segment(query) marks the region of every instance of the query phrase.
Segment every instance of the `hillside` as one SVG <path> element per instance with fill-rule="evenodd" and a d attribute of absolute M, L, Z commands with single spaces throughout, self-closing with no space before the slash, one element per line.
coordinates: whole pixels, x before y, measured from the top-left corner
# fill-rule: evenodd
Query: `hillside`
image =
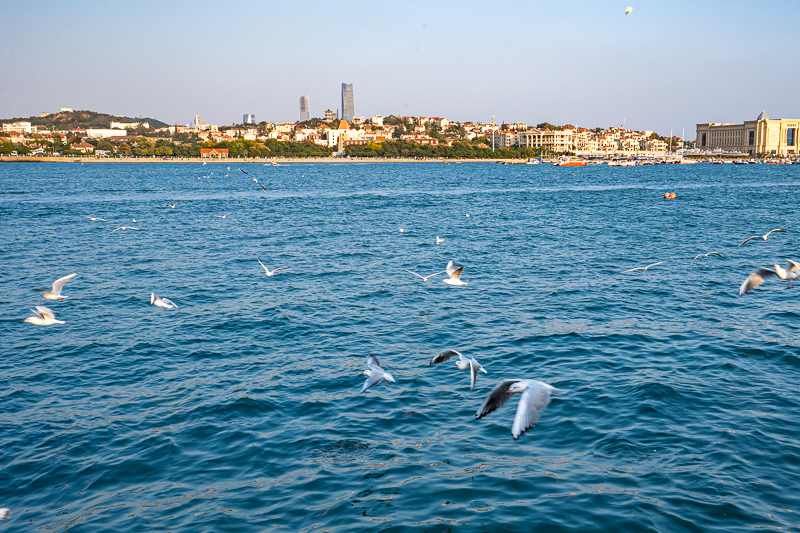
<path fill-rule="evenodd" d="M 0 122 L 8 122 L 25 121 L 37 126 L 45 126 L 50 127 L 54 126 L 58 129 L 91 128 L 108 128 L 111 121 L 120 122 L 137 122 L 141 123 L 146 122 L 153 128 L 165 127 L 169 125 L 163 122 L 149 118 L 137 118 L 118 116 L 90 111 L 82 110 L 67 112 L 60 112 L 47 115 L 43 117 L 39 116 L 23 118 L 0 119 Z"/>

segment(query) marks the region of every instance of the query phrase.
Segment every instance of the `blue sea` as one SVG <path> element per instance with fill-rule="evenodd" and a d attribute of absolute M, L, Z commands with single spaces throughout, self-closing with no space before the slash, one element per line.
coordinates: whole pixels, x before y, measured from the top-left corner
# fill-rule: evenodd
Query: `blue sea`
<path fill-rule="evenodd" d="M 724 165 L 558 168 L 544 165 L 450 164 L 245 164 L 233 162 L 201 164 L 0 164 L 0 506 L 12 509 L 0 531 L 372 532 L 619 531 L 800 531 L 800 290 L 773 279 L 741 298 L 738 287 L 753 269 L 800 258 L 800 166 Z M 479 421 L 474 414 L 497 382 L 512 378 L 541 380 L 563 390 L 518 441 L 510 434 L 517 398 Z M 468 373 L 449 363 L 428 367 L 433 355 L 454 348 L 487 368 L 470 391 Z M 361 393 L 367 354 L 374 354 L 397 381 Z M 450 259 L 463 266 L 464 287 L 447 287 L 440 274 L 424 282 L 404 269 L 425 275 L 442 270 Z M 43 327 L 22 322 L 36 304 L 52 308 L 67 324 Z M 48 302 L 36 291 L 75 271 L 79 275 L 63 286 L 67 300 Z M 174 301 L 181 310 L 167 311 L 149 304 L 151 292 Z M 738 246 L 745 238 L 777 228 L 790 230 Z M 268 278 L 257 259 L 270 268 L 289 267 Z M 622 271 L 659 262 L 645 272 Z M 695 255 L 720 252 L 693 264 Z M 267 194 L 238 166 L 263 183 Z"/>

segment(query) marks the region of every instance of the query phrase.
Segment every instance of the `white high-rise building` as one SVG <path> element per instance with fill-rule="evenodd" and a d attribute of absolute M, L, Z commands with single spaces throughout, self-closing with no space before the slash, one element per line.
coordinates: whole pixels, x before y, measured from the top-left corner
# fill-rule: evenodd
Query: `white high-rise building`
<path fill-rule="evenodd" d="M 342 119 L 348 122 L 352 122 L 355 116 L 354 111 L 354 107 L 353 84 L 342 83 Z"/>
<path fill-rule="evenodd" d="M 300 96 L 299 103 L 299 121 L 302 122 L 310 120 L 310 110 L 309 95 L 305 94 Z"/>
<path fill-rule="evenodd" d="M 256 115 L 250 114 L 244 114 L 242 124 L 254 124 L 256 123 L 255 116 Z"/>

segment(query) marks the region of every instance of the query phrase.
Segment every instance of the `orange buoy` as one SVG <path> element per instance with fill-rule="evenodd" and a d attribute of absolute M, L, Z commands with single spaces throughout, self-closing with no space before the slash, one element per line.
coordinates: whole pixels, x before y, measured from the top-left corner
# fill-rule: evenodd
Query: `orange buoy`
<path fill-rule="evenodd" d="M 664 192 L 664 197 L 665 199 L 669 199 L 670 197 L 670 193 L 666 192 L 665 194 Z"/>
<path fill-rule="evenodd" d="M 677 196 L 675 192 L 671 192 L 673 193 L 670 193 L 670 199 L 676 199 Z"/>

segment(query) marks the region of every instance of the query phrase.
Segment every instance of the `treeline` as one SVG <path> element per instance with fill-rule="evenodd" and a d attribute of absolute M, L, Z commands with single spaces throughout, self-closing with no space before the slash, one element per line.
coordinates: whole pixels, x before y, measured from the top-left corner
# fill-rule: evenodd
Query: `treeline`
<path fill-rule="evenodd" d="M 345 148 L 347 156 L 354 157 L 374 158 L 378 157 L 431 158 L 488 159 L 500 159 L 531 158 L 541 156 L 541 150 L 536 148 L 522 147 L 500 148 L 493 150 L 489 147 L 474 145 L 467 141 L 456 141 L 451 146 L 446 144 L 432 145 L 397 140 L 380 143 L 367 143 L 363 145 L 352 145 Z"/>
<path fill-rule="evenodd" d="M 45 126 L 62 130 L 82 128 L 109 128 L 110 121 L 126 123 L 137 122 L 141 123 L 148 122 L 151 128 L 157 128 L 166 127 L 167 124 L 155 119 L 145 118 L 141 118 L 121 117 L 108 114 L 85 110 L 67 111 L 45 115 L 25 118 L 3 119 L 2 122 L 16 122 L 20 121 L 29 122 L 35 126 Z"/>

